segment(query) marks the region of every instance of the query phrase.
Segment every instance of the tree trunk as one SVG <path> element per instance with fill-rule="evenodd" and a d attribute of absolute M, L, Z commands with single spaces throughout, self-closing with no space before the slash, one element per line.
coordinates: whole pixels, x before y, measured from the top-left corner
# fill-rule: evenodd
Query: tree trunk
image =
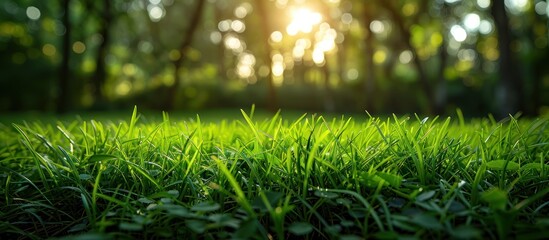
<path fill-rule="evenodd" d="M 223 43 L 223 40 L 221 38 L 221 42 L 218 43 L 217 50 L 218 57 L 217 61 L 218 61 L 219 70 L 218 75 L 220 82 L 221 86 L 226 84 L 228 79 L 227 76 L 227 69 L 225 61 L 225 47 Z M 223 11 L 217 5 L 215 8 L 215 17 L 217 22 L 219 22 L 223 20 Z"/>
<path fill-rule="evenodd" d="M 272 111 L 277 111 L 278 106 L 276 92 L 272 77 L 272 60 L 270 55 L 272 50 L 269 41 L 270 36 L 271 32 L 271 25 L 269 19 L 269 12 L 266 8 L 265 4 L 266 0 L 255 0 L 256 6 L 257 4 L 258 13 L 261 19 L 262 31 L 264 47 L 265 54 L 264 55 L 264 64 L 270 68 L 267 76 L 265 77 L 268 85 L 268 109 Z"/>
<path fill-rule="evenodd" d="M 179 72 L 184 63 L 186 59 L 186 52 L 188 48 L 191 44 L 194 36 L 198 27 L 204 8 L 205 0 L 198 0 L 189 24 L 186 31 L 182 42 L 179 48 L 180 58 L 172 62 L 174 66 L 174 82 L 172 86 L 168 90 L 168 94 L 166 98 L 165 107 L 168 110 L 173 110 L 177 93 L 180 86 L 180 80 Z"/>
<path fill-rule="evenodd" d="M 71 35 L 70 10 L 70 0 L 62 0 L 62 10 L 64 11 L 62 19 L 62 22 L 65 27 L 65 32 L 62 39 L 61 51 L 62 53 L 62 60 L 59 72 L 59 76 L 57 102 L 57 109 L 56 109 L 58 113 L 63 113 L 68 110 L 69 94 L 68 95 L 69 90 L 70 68 L 70 47 Z"/>
<path fill-rule="evenodd" d="M 409 30 L 405 25 L 404 20 L 398 11 L 391 3 L 390 1 L 381 0 L 380 3 L 384 8 L 388 10 L 390 16 L 392 17 L 396 24 L 396 26 L 402 35 L 403 37 L 403 42 L 412 53 L 413 55 L 413 61 L 416 67 L 419 77 L 419 81 L 428 103 L 427 102 L 427 107 L 426 112 L 431 113 L 433 112 L 434 96 L 428 77 L 423 67 L 423 64 L 419 58 L 417 52 L 415 48 L 411 43 L 411 34 Z"/>
<path fill-rule="evenodd" d="M 331 87 L 330 78 L 331 75 L 329 61 L 329 57 L 325 55 L 325 62 L 323 66 L 321 67 L 323 78 L 324 76 L 324 98 L 323 96 L 324 102 L 324 111 L 329 112 L 333 112 L 335 109 L 334 95 L 334 91 Z"/>
<path fill-rule="evenodd" d="M 365 76 L 363 85 L 365 96 L 364 94 L 363 104 L 364 109 L 370 113 L 374 112 L 373 106 L 375 87 L 375 67 L 373 59 L 374 53 L 374 37 L 373 33 L 370 29 L 370 25 L 373 20 L 370 13 L 368 8 L 364 8 L 363 16 L 364 22 L 364 30 L 366 35 L 365 40 L 365 54 L 364 58 L 365 64 Z"/>
<path fill-rule="evenodd" d="M 522 85 L 517 72 L 517 66 L 513 59 L 513 57 L 510 46 L 512 40 L 511 33 L 508 22 L 509 22 L 504 3 L 504 1 L 492 1 L 491 9 L 491 13 L 495 23 L 498 37 L 498 46 L 500 54 L 499 61 L 499 72 L 500 84 L 498 87 L 496 94 L 498 117 L 503 118 L 508 116 L 508 114 L 513 114 L 522 109 Z"/>
<path fill-rule="evenodd" d="M 447 63 L 448 54 L 446 48 L 447 38 L 445 34 L 442 34 L 442 42 L 439 48 L 439 57 L 440 63 L 438 71 L 438 82 L 435 91 L 434 114 L 439 115 L 444 114 L 447 102 L 447 82 L 444 75 L 444 71 Z M 441 32 L 446 33 L 447 31 L 444 21 L 444 16 L 446 16 L 450 13 L 447 5 L 444 1 L 441 9 L 442 13 L 440 20 L 441 22 Z"/>
<path fill-rule="evenodd" d="M 100 28 L 99 33 L 102 37 L 102 41 L 99 46 L 97 50 L 96 63 L 96 69 L 92 78 L 93 82 L 94 89 L 93 93 L 94 99 L 96 105 L 101 105 L 105 99 L 104 98 L 103 88 L 107 76 L 105 59 L 108 51 L 108 47 L 110 43 L 110 26 L 112 22 L 111 0 L 103 0 L 102 17 L 100 20 Z"/>

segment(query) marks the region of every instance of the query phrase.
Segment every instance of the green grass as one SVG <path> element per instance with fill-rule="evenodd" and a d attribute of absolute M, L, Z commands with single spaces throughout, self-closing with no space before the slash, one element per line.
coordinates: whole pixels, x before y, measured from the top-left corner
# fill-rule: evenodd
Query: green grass
<path fill-rule="evenodd" d="M 129 121 L 86 119 L 56 121 L 35 119 L 0 125 L 0 239 L 62 237 L 220 239 L 323 239 L 399 238 L 476 239 L 543 238 L 549 235 L 549 119 L 509 119 L 499 122 L 489 118 L 466 121 L 461 118 L 373 117 L 366 114 L 352 118 L 309 115 L 285 118 L 282 114 L 256 116 L 253 109 L 234 120 L 227 117 L 205 122 L 198 116 L 184 120 L 171 120 L 167 113 L 148 121 L 135 109 Z"/>

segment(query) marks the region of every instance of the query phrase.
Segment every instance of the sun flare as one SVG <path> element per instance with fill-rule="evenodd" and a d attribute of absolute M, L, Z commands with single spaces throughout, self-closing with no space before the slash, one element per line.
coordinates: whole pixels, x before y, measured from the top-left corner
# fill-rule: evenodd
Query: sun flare
<path fill-rule="evenodd" d="M 319 24 L 322 20 L 322 16 L 320 13 L 312 11 L 306 8 L 300 8 L 292 11 L 292 20 L 288 26 L 286 30 L 289 35 L 295 35 L 300 32 L 305 33 L 310 33 L 315 25 Z"/>

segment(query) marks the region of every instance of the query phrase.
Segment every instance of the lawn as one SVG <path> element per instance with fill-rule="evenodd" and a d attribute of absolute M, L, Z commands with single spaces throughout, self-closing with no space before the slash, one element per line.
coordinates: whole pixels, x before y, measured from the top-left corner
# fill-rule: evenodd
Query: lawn
<path fill-rule="evenodd" d="M 136 109 L 123 120 L 83 118 L 9 120 L 16 124 L 0 123 L 0 239 L 66 237 L 86 238 L 273 239 L 356 239 L 371 238 L 388 239 L 407 238 L 466 239 L 543 238 L 549 236 L 549 118 L 527 119 L 509 117 L 501 122 L 490 118 L 464 120 L 459 113 L 453 118 L 424 118 L 416 116 L 373 117 L 367 114 L 342 117 L 308 114 L 286 117 L 283 113 L 257 116 L 253 109 L 241 112 L 239 117 L 215 117 L 205 122 L 200 115 L 176 118 L 164 114 L 154 117 L 139 113 Z"/>

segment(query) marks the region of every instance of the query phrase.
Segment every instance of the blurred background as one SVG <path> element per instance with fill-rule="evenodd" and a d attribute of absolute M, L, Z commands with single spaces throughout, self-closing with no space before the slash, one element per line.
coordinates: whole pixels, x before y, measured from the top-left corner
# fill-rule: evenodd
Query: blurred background
<path fill-rule="evenodd" d="M 478 116 L 492 113 L 499 116 L 519 112 L 532 116 L 549 112 L 549 3 L 544 0 L 261 0 L 1 0 L 0 8 L 0 112 L 40 111 L 61 113 L 70 111 L 131 109 L 134 105 L 153 110 L 190 110 L 214 108 L 248 108 L 253 104 L 262 109 L 291 109 L 330 112 L 362 112 L 366 110 L 374 114 L 400 113 L 453 114 L 458 107 L 468 116 Z"/>

